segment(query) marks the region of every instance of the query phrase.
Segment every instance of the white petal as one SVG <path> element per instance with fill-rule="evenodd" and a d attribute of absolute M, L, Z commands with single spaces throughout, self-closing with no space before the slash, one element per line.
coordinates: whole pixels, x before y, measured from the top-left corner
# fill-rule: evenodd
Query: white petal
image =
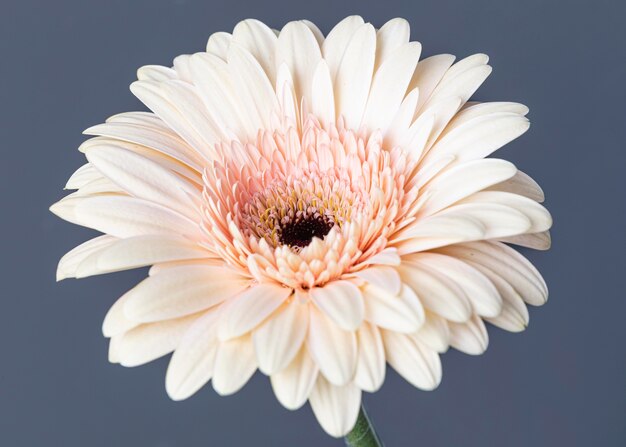
<path fill-rule="evenodd" d="M 364 308 L 362 294 L 358 287 L 349 281 L 332 281 L 321 287 L 314 287 L 309 292 L 310 297 L 317 307 L 321 310 L 341 328 L 348 331 L 357 329 L 362 323 L 364 312 Z"/>
<path fill-rule="evenodd" d="M 438 353 L 422 344 L 415 336 L 396 333 L 392 331 L 383 331 L 382 334 L 388 363 L 403 377 L 409 382 L 418 388 L 425 390 L 431 390 L 436 388 L 439 384 L 441 380 L 442 372 L 440 360 Z"/>
<path fill-rule="evenodd" d="M 476 219 L 471 216 L 462 216 L 458 215 L 450 216 L 435 215 L 427 218 L 418 220 L 413 224 L 407 227 L 393 237 L 392 242 L 397 246 L 399 253 L 403 255 L 431 249 L 457 243 L 484 239 L 487 230 L 480 220 Z"/>
<path fill-rule="evenodd" d="M 381 64 L 385 62 L 393 52 L 409 41 L 410 35 L 410 27 L 408 22 L 402 18 L 394 18 L 385 23 L 377 32 L 377 44 L 376 69 L 381 66 Z"/>
<path fill-rule="evenodd" d="M 136 153 L 113 146 L 101 145 L 86 151 L 86 157 L 97 169 L 131 195 L 143 199 L 171 208 L 191 218 L 200 218 L 199 214 L 201 199 L 199 190 L 164 167 Z"/>
<path fill-rule="evenodd" d="M 489 242 L 474 242 L 469 244 L 456 245 L 444 248 L 441 252 L 452 256 L 456 256 L 474 264 L 482 265 L 501 277 L 507 282 L 521 295 L 525 302 L 534 305 L 541 305 L 546 302 L 548 295 L 547 287 L 541 275 L 533 265 L 523 256 L 511 248 L 501 243 Z"/>
<path fill-rule="evenodd" d="M 102 174 L 93 167 L 90 163 L 86 163 L 79 168 L 71 175 L 66 184 L 64 188 L 67 189 L 78 189 L 92 181 L 102 178 Z"/>
<path fill-rule="evenodd" d="M 313 76 L 312 87 L 312 100 L 311 111 L 323 124 L 327 125 L 331 123 L 335 124 L 335 105 L 333 85 L 328 66 L 324 60 L 320 60 Z"/>
<path fill-rule="evenodd" d="M 488 343 L 488 336 L 486 328 L 481 318 L 477 315 L 473 315 L 471 319 L 464 323 L 449 322 L 450 336 L 450 345 L 456 349 L 470 355 L 478 355 L 483 353 L 487 349 Z"/>
<path fill-rule="evenodd" d="M 387 266 L 377 265 L 354 273 L 354 276 L 364 280 L 368 283 L 372 284 L 380 288 L 385 288 L 387 292 L 395 296 L 400 293 L 402 286 L 399 274 L 395 268 Z"/>
<path fill-rule="evenodd" d="M 399 109 L 416 66 L 421 52 L 421 45 L 417 42 L 406 43 L 406 44 L 394 51 L 375 73 L 372 84 L 362 124 L 372 130 L 379 129 L 385 132 Z"/>
<path fill-rule="evenodd" d="M 551 246 L 551 237 L 549 231 L 545 231 L 543 232 L 529 234 L 517 235 L 499 239 L 500 241 L 517 245 L 538 250 L 548 250 Z"/>
<path fill-rule="evenodd" d="M 115 243 L 118 239 L 108 235 L 104 235 L 89 240 L 79 245 L 63 256 L 60 260 L 57 268 L 56 277 L 57 281 L 67 278 L 75 277 L 77 270 L 81 263 L 91 255 L 100 251 L 104 248 L 108 247 Z"/>
<path fill-rule="evenodd" d="M 129 320 L 124 313 L 124 307 L 128 297 L 126 293 L 114 303 L 108 311 L 103 321 L 102 330 L 104 336 L 109 338 L 119 336 L 140 324 L 140 322 Z"/>
<path fill-rule="evenodd" d="M 212 254 L 197 244 L 179 236 L 152 235 L 120 239 L 111 238 L 112 242 L 93 251 L 76 265 L 72 276 L 79 278 L 87 277 L 93 275 L 136 268 L 157 263 L 185 260 L 211 258 Z"/>
<path fill-rule="evenodd" d="M 281 31 L 278 38 L 277 51 L 277 64 L 286 63 L 290 70 L 293 78 L 296 94 L 298 98 L 305 98 L 307 105 L 313 104 L 311 96 L 314 72 L 321 58 L 321 51 L 318 43 L 310 28 L 303 22 L 294 21 L 286 24 Z"/>
<path fill-rule="evenodd" d="M 310 306 L 310 318 L 307 345 L 313 358 L 326 378 L 336 385 L 344 385 L 352 379 L 355 370 L 357 357 L 357 344 L 354 332 L 344 331 L 313 306 Z"/>
<path fill-rule="evenodd" d="M 525 233 L 532 231 L 532 222 L 528 217 L 516 209 L 510 206 L 494 203 L 461 203 L 452 206 L 443 211 L 439 212 L 438 216 L 452 218 L 458 218 L 471 221 L 478 221 L 483 229 L 483 239 L 490 239 L 507 237 Z"/>
<path fill-rule="evenodd" d="M 359 30 L 364 23 L 363 19 L 359 16 L 349 16 L 344 19 L 335 26 L 328 34 L 323 44 L 322 48 L 323 56 L 328 65 L 331 74 L 331 78 L 334 80 L 339 67 L 347 47 L 357 30 Z"/>
<path fill-rule="evenodd" d="M 472 306 L 464 292 L 456 283 L 445 276 L 425 265 L 408 262 L 403 262 L 399 269 L 402 278 L 405 284 L 412 288 L 421 301 L 425 308 L 449 320 L 463 322 L 471 317 Z"/>
<path fill-rule="evenodd" d="M 366 320 L 380 327 L 398 332 L 409 333 L 416 332 L 424 322 L 424 311 L 421 302 L 410 287 L 402 286 L 400 295 L 395 295 L 383 288 L 372 285 L 368 285 L 363 288 L 365 307 L 365 316 Z"/>
<path fill-rule="evenodd" d="M 218 394 L 223 396 L 233 394 L 240 390 L 244 386 L 254 373 L 257 366 L 251 339 L 249 335 L 220 342 L 217 352 L 215 360 L 212 383 L 214 389 Z"/>
<path fill-rule="evenodd" d="M 453 155 L 457 161 L 461 162 L 484 158 L 491 154 L 501 147 L 523 134 L 530 126 L 529 121 L 524 117 L 517 114 L 506 112 L 477 117 L 456 127 L 452 130 L 446 132 L 431 149 L 427 158 L 448 155 Z M 450 126 L 454 126 L 451 121 Z"/>
<path fill-rule="evenodd" d="M 123 334 L 119 342 L 117 353 L 121 365 L 129 367 L 138 366 L 154 360 L 171 352 L 177 347 L 181 339 L 190 326 L 197 318 L 198 318 L 197 314 L 177 319 L 145 324 L 136 327 Z"/>
<path fill-rule="evenodd" d="M 207 42 L 206 51 L 225 60 L 232 38 L 231 34 L 224 32 L 218 32 L 212 34 Z"/>
<path fill-rule="evenodd" d="M 159 321 L 191 314 L 214 306 L 234 296 L 249 287 L 249 280 L 227 268 L 204 265 L 190 265 L 168 269 L 149 277 L 128 292 L 124 312 L 129 319 L 142 322 Z"/>
<path fill-rule="evenodd" d="M 449 54 L 442 54 L 429 57 L 422 60 L 417 64 L 416 69 L 408 90 L 418 89 L 420 93 L 416 110 L 421 110 L 430 97 L 432 93 L 454 61 L 455 57 Z"/>
<path fill-rule="evenodd" d="M 362 265 L 385 265 L 396 266 L 400 264 L 401 260 L 396 249 L 392 247 L 388 247 L 363 262 Z"/>
<path fill-rule="evenodd" d="M 374 392 L 378 390 L 384 381 L 386 364 L 384 348 L 380 332 L 376 326 L 371 324 L 366 323 L 361 326 L 357 332 L 358 348 L 358 359 L 355 373 L 354 382 L 360 389 L 370 392 Z"/>
<path fill-rule="evenodd" d="M 343 386 L 336 386 L 325 380 L 323 376 L 318 376 L 317 381 L 309 399 L 313 411 L 318 421 L 324 430 L 330 435 L 336 437 L 340 437 L 346 435 L 354 426 L 356 422 L 360 407 L 361 397 L 361 392 L 358 387 L 351 383 Z"/>
<path fill-rule="evenodd" d="M 260 370 L 267 375 L 271 375 L 285 368 L 294 358 L 301 348 L 308 329 L 308 305 L 300 303 L 298 299 L 294 299 L 286 303 L 253 332 L 253 341 Z"/>
<path fill-rule="evenodd" d="M 306 402 L 315 383 L 318 375 L 318 367 L 310 356 L 305 346 L 302 347 L 289 366 L 279 372 L 272 375 L 271 380 L 272 387 L 277 398 L 284 407 L 290 410 L 294 410 L 299 408 Z"/>
<path fill-rule="evenodd" d="M 509 192 L 527 197 L 538 202 L 543 202 L 545 198 L 543 191 L 537 183 L 529 176 L 521 171 L 518 170 L 514 176 L 505 181 L 491 186 L 486 190 Z"/>
<path fill-rule="evenodd" d="M 116 237 L 124 238 L 136 236 L 163 234 L 167 235 L 180 234 L 200 239 L 202 235 L 199 224 L 176 212 L 163 206 L 132 197 L 116 196 L 92 196 L 65 199 L 52 205 L 49 209 L 56 215 L 70 222 L 98 230 Z"/>
<path fill-rule="evenodd" d="M 166 389 L 169 396 L 174 400 L 183 400 L 191 396 L 209 381 L 213 373 L 214 364 L 218 345 L 217 332 L 218 311 L 211 311 L 196 320 L 182 338 L 171 359 L 167 370 L 166 381 Z"/>
<path fill-rule="evenodd" d="M 415 335 L 416 338 L 425 345 L 440 353 L 446 352 L 449 346 L 450 333 L 447 320 L 433 313 L 427 313 L 424 323 L 420 329 Z"/>
<path fill-rule="evenodd" d="M 490 280 L 479 271 L 462 261 L 452 256 L 447 256 L 436 253 L 421 253 L 409 256 L 406 258 L 421 265 L 425 265 L 437 271 L 444 276 L 450 281 L 456 282 L 459 288 L 463 290 L 472 305 L 473 312 L 481 316 L 494 317 L 500 314 L 502 307 L 502 300 L 497 290 Z"/>
<path fill-rule="evenodd" d="M 503 329 L 513 332 L 519 332 L 523 330 L 528 326 L 529 318 L 528 310 L 521 296 L 508 282 L 488 268 L 478 264 L 473 264 L 475 268 L 481 271 L 484 275 L 490 279 L 502 297 L 503 305 L 501 313 L 496 317 L 484 319 L 487 321 Z"/>
<path fill-rule="evenodd" d="M 251 118 L 253 125 L 259 128 L 269 128 L 271 115 L 278 112 L 278 103 L 272 82 L 268 78 L 260 64 L 256 60 L 247 50 L 236 44 L 231 44 L 228 54 L 228 66 L 231 74 L 231 78 L 237 90 L 238 95 L 241 101 L 246 104 L 246 109 Z"/>
<path fill-rule="evenodd" d="M 232 34 L 232 42 L 241 45 L 252 54 L 259 63 L 265 72 L 271 83 L 274 84 L 276 78 L 275 59 L 275 49 L 277 37 L 271 29 L 261 22 L 255 19 L 247 19 L 238 23 L 235 27 Z"/>
<path fill-rule="evenodd" d="M 358 128 L 364 112 L 372 79 L 376 48 L 376 33 L 374 27 L 370 24 L 365 24 L 355 32 L 346 49 L 336 74 L 334 85 L 337 114 L 344 117 L 347 128 Z M 330 69 L 330 62 L 327 60 Z"/>
<path fill-rule="evenodd" d="M 243 335 L 252 330 L 280 306 L 292 293 L 292 289 L 269 283 L 263 283 L 251 286 L 228 303 L 228 307 L 224 309 L 224 313 L 221 318 L 219 333 L 220 339 L 225 340 Z"/>
<path fill-rule="evenodd" d="M 482 191 L 469 196 L 459 203 L 493 203 L 505 205 L 518 211 L 528 218 L 531 222 L 531 226 L 527 231 L 530 233 L 537 233 L 547 231 L 552 225 L 552 219 L 550 214 L 544 207 L 533 200 L 517 194 L 507 192 L 493 191 Z"/>
<path fill-rule="evenodd" d="M 420 211 L 421 215 L 430 215 L 476 192 L 512 177 L 517 171 L 513 164 L 504 160 L 492 159 L 482 159 L 468 162 L 453 166 L 435 178 L 424 188 L 424 192 L 432 193 Z"/>

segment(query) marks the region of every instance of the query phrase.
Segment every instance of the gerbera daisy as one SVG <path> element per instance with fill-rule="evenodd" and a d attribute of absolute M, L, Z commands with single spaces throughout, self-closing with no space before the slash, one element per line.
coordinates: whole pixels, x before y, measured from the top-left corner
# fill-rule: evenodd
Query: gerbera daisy
<path fill-rule="evenodd" d="M 258 369 L 269 377 L 277 398 L 286 408 L 297 409 L 308 401 L 323 428 L 332 436 L 344 436 L 355 424 L 363 391 L 374 392 L 384 383 L 386 362 L 418 389 L 433 390 L 441 381 L 440 355 L 451 346 L 469 354 L 481 354 L 488 346 L 485 321 L 509 331 L 522 331 L 528 324 L 527 304 L 540 305 L 547 300 L 547 287 L 536 269 L 507 243 L 547 250 L 551 220 L 538 185 L 508 161 L 486 157 L 529 129 L 525 105 L 507 102 L 479 103 L 467 101 L 491 72 L 487 56 L 479 53 L 456 62 L 447 53 L 420 60 L 421 44 L 409 41 L 409 24 L 403 19 L 393 19 L 378 29 L 354 15 L 338 23 L 326 37 L 309 21 L 293 21 L 276 32 L 257 20 L 242 20 L 231 33 L 212 34 L 204 52 L 176 57 L 172 67 L 143 66 L 130 90 L 152 111 L 122 113 L 84 131 L 93 137 L 79 147 L 89 161 L 71 176 L 66 188 L 77 190 L 50 208 L 61 218 L 105 233 L 68 252 L 59 262 L 58 279 L 87 276 L 151 265 L 148 277 L 113 304 L 103 323 L 103 334 L 110 339 L 109 360 L 127 366 L 136 366 L 173 352 L 166 378 L 166 391 L 176 401 L 191 396 L 209 381 L 221 396 L 237 392 Z"/>

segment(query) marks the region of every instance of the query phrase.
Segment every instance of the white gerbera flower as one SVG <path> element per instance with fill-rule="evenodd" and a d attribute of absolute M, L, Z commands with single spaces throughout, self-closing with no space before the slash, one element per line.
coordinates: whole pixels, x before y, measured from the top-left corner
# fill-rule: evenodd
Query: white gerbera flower
<path fill-rule="evenodd" d="M 110 338 L 110 361 L 133 367 L 173 352 L 165 386 L 172 399 L 186 399 L 209 381 L 221 396 L 239 391 L 257 369 L 269 376 L 278 401 L 291 410 L 309 401 L 322 427 L 332 436 L 343 436 L 355 425 L 362 391 L 375 392 L 384 381 L 386 362 L 418 389 L 433 390 L 441 381 L 440 355 L 450 346 L 470 354 L 481 354 L 489 344 L 485 321 L 509 331 L 523 331 L 529 320 L 525 304 L 542 305 L 547 299 L 547 287 L 536 269 L 505 242 L 543 250 L 549 247 L 550 214 L 539 204 L 544 196 L 537 184 L 508 161 L 485 157 L 528 130 L 525 105 L 505 102 L 484 103 L 466 102 L 491 71 L 486 55 L 476 54 L 453 64 L 454 56 L 438 55 L 419 61 L 421 44 L 409 41 L 409 26 L 404 19 L 393 19 L 378 30 L 355 15 L 340 22 L 326 37 L 309 21 L 290 22 L 278 33 L 256 20 L 241 21 L 232 32 L 211 35 L 206 52 L 179 56 L 171 67 L 143 66 L 130 90 L 153 111 L 123 113 L 85 131 L 93 137 L 80 146 L 89 161 L 70 178 L 66 188 L 78 190 L 52 206 L 51 210 L 64 219 L 105 233 L 73 249 L 60 261 L 57 278 L 80 277 L 151 265 L 150 276 L 116 301 L 104 320 L 103 333 Z"/>

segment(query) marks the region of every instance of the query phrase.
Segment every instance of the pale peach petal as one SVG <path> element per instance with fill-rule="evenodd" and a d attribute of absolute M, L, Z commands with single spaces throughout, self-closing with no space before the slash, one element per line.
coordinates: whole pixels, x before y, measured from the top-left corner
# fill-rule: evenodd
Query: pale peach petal
<path fill-rule="evenodd" d="M 316 363 L 312 359 L 305 346 L 302 346 L 299 352 L 293 360 L 287 367 L 276 373 L 271 375 L 271 383 L 275 394 L 280 403 L 286 408 L 292 410 L 298 409 L 306 402 L 317 379 L 319 369 Z"/>
<path fill-rule="evenodd" d="M 311 407 L 317 419 L 324 430 L 330 435 L 336 437 L 341 437 L 348 433 L 352 428 L 356 422 L 360 406 L 361 398 L 361 391 L 358 387 L 351 383 L 341 386 L 334 385 L 326 380 L 320 375 L 311 393 L 310 400 Z"/>
<path fill-rule="evenodd" d="M 386 362 L 384 348 L 380 332 L 376 326 L 372 324 L 365 323 L 359 329 L 357 333 L 358 345 L 358 359 L 354 379 L 354 383 L 361 389 L 368 392 L 374 392 L 378 390 L 384 381 L 385 375 Z"/>
<path fill-rule="evenodd" d="M 309 292 L 310 297 L 317 307 L 329 317 L 336 324 L 341 328 L 348 331 L 358 329 L 362 322 L 364 313 L 364 306 L 361 291 L 352 283 L 348 281 L 334 281 L 322 287 L 314 287 Z"/>
<path fill-rule="evenodd" d="M 223 396 L 235 393 L 244 386 L 256 370 L 257 366 L 252 344 L 249 334 L 241 337 L 220 342 L 216 355 L 213 372 L 212 386 L 217 393 Z"/>

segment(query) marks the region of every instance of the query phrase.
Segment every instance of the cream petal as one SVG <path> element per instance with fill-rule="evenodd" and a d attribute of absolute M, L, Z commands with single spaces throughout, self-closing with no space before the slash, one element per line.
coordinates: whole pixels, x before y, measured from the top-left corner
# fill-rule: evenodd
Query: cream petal
<path fill-rule="evenodd" d="M 278 37 L 278 42 L 276 50 L 276 58 L 277 64 L 286 63 L 291 72 L 297 98 L 304 98 L 308 105 L 312 105 L 312 99 L 311 95 L 313 82 L 313 76 L 316 68 L 321 58 L 321 51 L 315 36 L 309 27 L 304 23 L 300 21 L 294 21 L 286 24 L 281 31 Z"/>
<path fill-rule="evenodd" d="M 219 336 L 221 340 L 225 340 L 243 335 L 252 330 L 276 310 L 292 293 L 292 289 L 275 284 L 270 283 L 254 284 L 234 298 L 229 303 L 222 316 L 219 331 Z"/>
<path fill-rule="evenodd" d="M 282 370 L 290 364 L 302 346 L 308 329 L 308 305 L 300 303 L 298 299 L 292 299 L 280 308 L 253 332 L 253 341 L 259 367 L 262 372 L 268 375 L 274 374 Z"/>
<path fill-rule="evenodd" d="M 290 410 L 295 410 L 301 407 L 307 400 L 316 381 L 318 374 L 318 368 L 316 364 L 310 356 L 304 344 L 298 353 L 291 363 L 284 369 L 276 373 L 271 375 L 271 384 L 278 401 L 286 408 Z"/>
<path fill-rule="evenodd" d="M 465 293 L 454 281 L 425 265 L 408 262 L 404 262 L 399 268 L 400 274 L 405 284 L 411 288 L 417 295 L 425 308 L 449 320 L 461 322 L 465 321 L 471 317 L 472 306 Z"/>
<path fill-rule="evenodd" d="M 517 235 L 499 239 L 500 241 L 538 250 L 548 250 L 551 246 L 551 237 L 549 231 L 542 232 L 530 234 Z"/>
<path fill-rule="evenodd" d="M 178 75 L 175 69 L 167 67 L 156 65 L 147 65 L 140 67 L 137 71 L 137 76 L 138 80 L 165 81 L 165 80 L 178 79 Z"/>
<path fill-rule="evenodd" d="M 328 66 L 324 60 L 320 60 L 314 73 L 312 83 L 312 100 L 311 111 L 325 126 L 335 122 L 335 104 L 333 86 Z"/>
<path fill-rule="evenodd" d="M 496 326 L 511 332 L 519 332 L 523 330 L 528 326 L 529 318 L 528 310 L 520 294 L 507 282 L 501 277 L 488 268 L 478 264 L 474 264 L 474 267 L 482 272 L 494 285 L 497 289 L 502 299 L 503 304 L 501 313 L 495 317 L 484 319 Z"/>
<path fill-rule="evenodd" d="M 432 93 L 454 61 L 455 57 L 449 54 L 441 54 L 428 57 L 418 62 L 413 77 L 409 86 L 409 90 L 418 89 L 420 93 L 418 102 L 416 107 L 416 111 L 421 110 L 428 100 Z"/>
<path fill-rule="evenodd" d="M 354 426 L 356 422 L 360 407 L 361 399 L 361 391 L 357 386 L 351 383 L 341 386 L 337 386 L 325 380 L 323 376 L 318 376 L 315 386 L 312 391 L 309 400 L 313 411 L 318 421 L 324 430 L 330 435 L 337 438 L 346 435 Z"/>
<path fill-rule="evenodd" d="M 450 336 L 450 345 L 456 349 L 467 354 L 474 355 L 482 354 L 486 351 L 488 344 L 488 337 L 487 330 L 481 318 L 477 315 L 473 315 L 471 319 L 464 323 L 449 322 Z"/>
<path fill-rule="evenodd" d="M 171 352 L 177 347 L 181 339 L 192 323 L 198 318 L 197 314 L 186 317 L 153 323 L 143 324 L 125 332 L 119 341 L 117 352 L 119 362 L 122 366 L 131 367 L 138 366 L 150 362 Z"/>
<path fill-rule="evenodd" d="M 354 35 L 364 24 L 364 20 L 359 16 L 348 16 L 336 25 L 328 34 L 322 46 L 323 57 L 327 63 L 330 71 L 331 77 L 334 80 L 345 52 Z"/>
<path fill-rule="evenodd" d="M 375 255 L 368 258 L 368 259 L 361 263 L 363 265 L 385 265 L 396 266 L 401 263 L 401 259 L 398 253 L 396 248 L 392 247 L 388 247 L 383 250 Z"/>
<path fill-rule="evenodd" d="M 105 248 L 107 248 L 114 244 L 118 239 L 108 235 L 104 235 L 89 240 L 79 245 L 63 256 L 59 262 L 56 273 L 56 280 L 58 281 L 76 276 L 76 272 L 82 262 L 93 254 L 101 251 Z"/>
<path fill-rule="evenodd" d="M 486 232 L 486 228 L 479 220 L 469 216 L 446 216 L 436 215 L 424 219 L 420 219 L 392 237 L 391 242 L 396 245 L 400 254 L 404 255 L 458 243 L 484 239 Z"/>
<path fill-rule="evenodd" d="M 124 294 L 111 307 L 105 316 L 102 327 L 103 336 L 111 338 L 119 336 L 140 324 L 140 322 L 134 321 L 127 318 L 124 311 L 124 307 L 128 299 L 128 295 Z"/>
<path fill-rule="evenodd" d="M 228 54 L 228 66 L 231 74 L 231 78 L 235 84 L 240 100 L 246 104 L 248 113 L 250 114 L 253 125 L 258 128 L 270 128 L 270 119 L 273 113 L 278 113 L 278 103 L 272 82 L 269 80 L 262 67 L 253 56 L 244 48 L 236 44 L 231 44 Z"/>
<path fill-rule="evenodd" d="M 364 24 L 355 33 L 347 46 L 338 68 L 334 83 L 336 96 L 337 114 L 344 117 L 347 128 L 357 128 L 362 119 L 371 86 L 376 49 L 376 33 L 374 27 L 370 24 Z M 330 62 L 327 60 L 330 69 Z"/>
<path fill-rule="evenodd" d="M 486 203 L 501 204 L 512 208 L 520 212 L 530 220 L 531 226 L 527 231 L 531 233 L 537 233 L 547 231 L 552 225 L 552 219 L 550 213 L 541 205 L 535 201 L 526 197 L 514 193 L 495 191 L 481 191 L 464 199 L 459 203 Z"/>
<path fill-rule="evenodd" d="M 385 288 L 387 292 L 395 296 L 395 295 L 399 294 L 402 287 L 400 277 L 396 269 L 392 267 L 380 265 L 376 265 L 354 273 L 354 276 L 364 280 L 368 283 L 372 284 L 380 288 Z"/>
<path fill-rule="evenodd" d="M 169 81 L 157 83 L 153 81 L 137 81 L 130 85 L 131 92 L 175 131 L 187 143 L 201 153 L 219 139 L 219 135 L 215 135 L 215 130 L 210 127 L 211 120 L 199 99 L 189 91 L 193 87 L 181 81 Z M 183 107 L 190 110 L 181 111 Z"/>
<path fill-rule="evenodd" d="M 409 42 L 410 36 L 410 27 L 408 22 L 402 18 L 394 18 L 385 23 L 377 32 L 377 41 L 376 64 L 375 69 L 377 69 L 389 58 L 392 53 L 405 44 Z"/>
<path fill-rule="evenodd" d="M 424 322 L 424 311 L 420 301 L 411 288 L 402 285 L 401 292 L 397 295 L 393 294 L 388 290 L 371 284 L 363 287 L 363 291 L 365 306 L 365 319 L 370 322 L 382 328 L 404 333 L 412 333 L 417 331 Z"/>
<path fill-rule="evenodd" d="M 309 290 L 309 294 L 314 304 L 341 328 L 348 331 L 355 330 L 360 326 L 363 320 L 364 311 L 364 307 L 362 294 L 358 287 L 349 281 L 340 280 L 338 281 L 332 281 L 321 287 L 315 287 Z"/>
<path fill-rule="evenodd" d="M 310 353 L 324 375 L 330 382 L 340 386 L 349 382 L 353 377 L 356 365 L 357 355 L 357 345 L 355 333 L 343 330 L 313 306 L 310 306 L 310 315 L 309 330 L 307 338 L 307 345 Z"/>
<path fill-rule="evenodd" d="M 432 193 L 419 212 L 423 215 L 431 215 L 468 196 L 483 189 L 510 178 L 515 175 L 517 170 L 513 164 L 504 160 L 492 159 L 483 159 L 463 163 L 449 168 L 432 180 L 424 189 L 424 193 Z"/>
<path fill-rule="evenodd" d="M 454 205 L 439 213 L 438 215 L 443 217 L 468 219 L 472 221 L 479 221 L 484 230 L 483 239 L 491 239 L 507 237 L 525 233 L 532 231 L 532 223 L 529 218 L 513 207 L 496 203 L 462 203 Z"/>
<path fill-rule="evenodd" d="M 102 174 L 96 170 L 94 166 L 89 163 L 86 163 L 76 170 L 70 177 L 65 185 L 64 189 L 78 189 L 91 182 L 102 178 Z"/>
<path fill-rule="evenodd" d="M 263 23 L 255 19 L 247 19 L 238 23 L 235 27 L 232 34 L 232 42 L 240 45 L 252 54 L 261 66 L 265 72 L 272 85 L 274 84 L 276 77 L 275 49 L 277 41 L 277 37 L 272 30 Z"/>
<path fill-rule="evenodd" d="M 209 381 L 212 376 L 218 345 L 217 334 L 218 310 L 213 310 L 198 318 L 190 327 L 182 338 L 171 359 L 166 373 L 166 391 L 172 400 L 184 400 L 191 396 Z"/>
<path fill-rule="evenodd" d="M 420 94 L 419 89 L 415 88 L 408 93 L 404 98 L 384 135 L 384 143 L 385 147 L 393 148 L 400 144 L 401 138 L 408 133 L 414 118 Z"/>
<path fill-rule="evenodd" d="M 485 189 L 488 191 L 497 191 L 508 192 L 524 196 L 541 203 L 545 198 L 543 190 L 540 187 L 531 177 L 521 171 L 518 170 L 514 176 L 509 179 Z"/>
<path fill-rule="evenodd" d="M 251 339 L 249 334 L 243 336 L 220 342 L 216 355 L 213 372 L 212 385 L 215 391 L 222 396 L 233 394 L 240 390 L 248 381 L 252 376 L 256 370 L 257 366 Z"/>
<path fill-rule="evenodd" d="M 368 323 L 364 323 L 357 332 L 358 348 L 358 359 L 354 379 L 354 384 L 364 391 L 370 392 L 374 392 L 378 390 L 384 381 L 386 368 L 385 352 L 380 332 L 376 326 Z"/>
<path fill-rule="evenodd" d="M 151 135 L 157 134 L 151 130 L 137 130 L 132 128 L 128 129 L 126 123 L 108 122 L 86 130 L 93 134 L 102 134 L 106 136 L 98 136 L 87 140 L 80 145 L 79 150 L 84 153 L 93 148 L 106 147 L 114 147 L 133 152 L 152 161 L 177 174 L 198 188 L 203 184 L 199 169 L 206 161 L 195 161 L 178 154 L 169 154 L 175 149 L 170 149 L 164 144 L 159 148 L 155 149 L 148 145 L 156 146 L 158 143 L 147 141 L 145 139 L 128 137 L 120 138 L 108 135 L 124 134 L 140 135 L 144 134 Z M 145 145 L 126 140 L 144 140 Z M 189 146 L 181 140 L 179 144 Z M 195 155 L 198 159 L 202 157 L 199 153 Z M 196 151 L 189 147 L 189 151 Z"/>
<path fill-rule="evenodd" d="M 424 323 L 420 329 L 415 335 L 416 338 L 425 345 L 442 354 L 448 350 L 450 337 L 450 333 L 447 320 L 435 314 L 428 312 L 426 314 Z"/>
<path fill-rule="evenodd" d="M 200 239 L 202 235 L 199 224 L 168 208 L 138 198 L 119 196 L 95 196 L 64 199 L 49 207 L 53 213 L 67 221 L 84 226 L 121 238 L 160 234 L 167 235 L 178 234 Z"/>
<path fill-rule="evenodd" d="M 214 55 L 224 60 L 226 60 L 228 50 L 233 37 L 231 34 L 224 32 L 218 32 L 214 33 L 209 37 L 206 48 L 207 53 Z"/>
<path fill-rule="evenodd" d="M 410 81 L 421 53 L 421 45 L 417 42 L 409 42 L 394 51 L 375 73 L 372 83 L 363 119 L 361 124 L 372 130 L 379 129 L 385 133 L 398 110 L 405 96 Z"/>
<path fill-rule="evenodd" d="M 147 266 L 151 264 L 184 260 L 212 258 L 214 256 L 205 249 L 186 239 L 178 236 L 154 235 L 138 236 L 121 240 L 113 238 L 112 242 L 100 247 L 82 258 L 75 266 L 72 276 L 78 278 Z"/>
<path fill-rule="evenodd" d="M 192 219 L 199 219 L 201 202 L 200 192 L 197 188 L 162 166 L 136 153 L 114 146 L 101 145 L 86 151 L 86 157 L 100 172 L 133 196 L 153 202 L 171 208 Z"/>
<path fill-rule="evenodd" d="M 452 256 L 447 256 L 436 253 L 421 253 L 412 255 L 406 257 L 406 259 L 419 264 L 428 266 L 447 278 L 450 281 L 456 282 L 460 289 L 464 291 L 470 302 L 474 312 L 480 316 L 493 317 L 499 315 L 502 309 L 502 300 L 498 291 L 490 280 L 479 271 L 468 264 Z"/>
<path fill-rule="evenodd" d="M 547 301 L 548 289 L 541 275 L 533 265 L 523 256 L 511 248 L 501 243 L 493 242 L 475 242 L 466 244 L 452 246 L 441 249 L 442 253 L 458 257 L 468 262 L 486 267 L 498 275 L 512 286 L 529 305 L 542 305 Z"/>
<path fill-rule="evenodd" d="M 191 314 L 214 306 L 236 295 L 249 287 L 249 280 L 228 268 L 203 265 L 190 265 L 168 269 L 147 278 L 127 293 L 128 297 L 124 309 L 126 316 L 133 321 L 147 322 L 165 320 Z"/>
<path fill-rule="evenodd" d="M 404 378 L 410 383 L 419 388 L 425 390 L 430 390 L 434 389 L 439 385 L 442 375 L 441 363 L 438 353 L 422 344 L 415 336 L 397 333 L 392 331 L 382 331 L 383 340 L 388 363 Z"/>
<path fill-rule="evenodd" d="M 426 159 L 448 155 L 453 155 L 457 162 L 461 163 L 466 161 L 485 158 L 503 146 L 526 132 L 530 126 L 528 119 L 515 113 L 504 112 L 474 118 L 446 132 L 431 149 Z"/>

